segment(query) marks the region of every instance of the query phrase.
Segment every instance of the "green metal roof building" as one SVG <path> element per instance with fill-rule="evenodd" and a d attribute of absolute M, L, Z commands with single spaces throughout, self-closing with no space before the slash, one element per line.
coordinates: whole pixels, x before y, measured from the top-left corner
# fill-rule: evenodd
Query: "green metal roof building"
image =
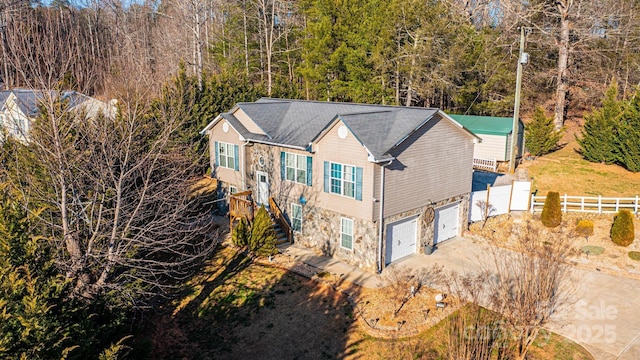
<path fill-rule="evenodd" d="M 479 159 L 489 159 L 499 161 L 509 161 L 510 155 L 513 117 L 493 117 L 487 116 L 465 115 L 449 114 L 449 116 L 482 139 L 482 143 L 475 145 L 474 158 Z M 520 119 L 519 124 L 517 143 L 517 157 L 522 156 L 522 150 L 524 146 L 524 125 Z"/>

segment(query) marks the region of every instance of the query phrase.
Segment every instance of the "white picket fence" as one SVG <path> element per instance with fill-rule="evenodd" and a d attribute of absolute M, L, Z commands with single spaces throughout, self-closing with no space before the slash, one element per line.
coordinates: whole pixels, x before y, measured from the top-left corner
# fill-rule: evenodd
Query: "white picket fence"
<path fill-rule="evenodd" d="M 477 201 L 482 200 L 490 204 L 493 210 L 488 213 L 489 217 L 508 213 L 512 211 L 525 211 L 529 210 L 529 202 L 530 198 L 531 182 L 514 181 L 511 185 L 507 185 L 490 187 L 486 190 L 472 192 L 470 202 L 469 221 L 474 222 L 483 220 L 482 210 Z"/>
<path fill-rule="evenodd" d="M 640 196 L 636 195 L 635 197 L 627 198 L 601 197 L 603 196 L 594 197 L 572 196 L 565 194 L 560 197 L 562 210 L 564 212 L 573 212 L 608 213 L 616 213 L 622 209 L 627 209 L 637 215 L 640 211 Z M 537 196 L 531 195 L 530 212 L 533 213 L 537 211 L 541 211 L 545 203 L 546 196 Z"/>

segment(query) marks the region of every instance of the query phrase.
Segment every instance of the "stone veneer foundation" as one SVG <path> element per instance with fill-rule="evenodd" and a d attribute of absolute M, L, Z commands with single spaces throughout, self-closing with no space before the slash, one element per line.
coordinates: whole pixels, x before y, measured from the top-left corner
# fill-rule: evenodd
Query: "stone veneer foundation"
<path fill-rule="evenodd" d="M 315 250 L 324 255 L 334 257 L 363 270 L 373 272 L 377 272 L 378 246 L 378 221 L 370 221 L 343 215 L 339 213 L 314 206 L 313 193 L 304 194 L 308 203 L 302 206 L 303 211 L 302 231 L 294 233 L 294 242 Z M 270 193 L 274 198 L 283 212 L 289 217 L 292 203 L 300 204 L 299 197 L 293 196 L 293 191 L 279 181 L 279 170 L 274 167 L 276 153 L 270 145 L 258 144 L 252 144 L 249 148 L 247 175 L 246 180 L 248 189 L 255 189 L 255 180 L 253 175 L 255 171 L 266 171 L 270 177 Z M 428 208 L 436 209 L 456 202 L 460 202 L 459 225 L 460 230 L 466 228 L 469 208 L 469 193 L 439 201 L 434 204 L 425 206 L 384 218 L 385 225 L 413 216 L 418 215 L 418 248 L 415 253 L 425 254 L 425 246 L 433 244 L 435 220 L 427 221 L 425 213 Z M 342 216 L 354 220 L 354 229 L 353 250 L 341 248 L 341 220 Z M 383 235 L 382 250 L 382 265 L 385 261 L 386 231 Z M 221 184 L 223 189 L 228 191 L 228 184 Z M 240 192 L 241 184 L 237 184 Z"/>
<path fill-rule="evenodd" d="M 324 255 L 334 257 L 361 269 L 372 272 L 376 272 L 378 253 L 378 222 L 348 217 L 338 213 L 309 205 L 303 205 L 303 214 L 302 233 L 294 233 L 294 242 L 315 250 Z M 424 254 L 426 245 L 432 246 L 434 235 L 434 220 L 428 222 L 426 216 L 426 210 L 431 207 L 435 209 L 457 202 L 460 204 L 459 225 L 460 233 L 467 225 L 469 202 L 469 195 L 466 194 L 437 202 L 436 204 L 426 206 L 385 218 L 384 225 L 389 224 L 402 219 L 418 215 L 418 254 Z M 353 250 L 345 249 L 340 246 L 340 229 L 342 216 L 354 220 L 354 233 Z M 385 263 L 384 255 L 386 251 L 386 231 L 383 235 L 382 263 Z M 289 210 L 291 199 L 285 199 L 282 208 Z"/>

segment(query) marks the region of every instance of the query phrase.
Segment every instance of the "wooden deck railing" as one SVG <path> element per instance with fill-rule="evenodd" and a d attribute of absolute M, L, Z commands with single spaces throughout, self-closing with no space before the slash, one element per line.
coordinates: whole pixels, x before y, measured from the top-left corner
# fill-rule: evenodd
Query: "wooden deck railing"
<path fill-rule="evenodd" d="M 269 202 L 270 212 L 273 214 L 275 222 L 280 226 L 280 228 L 285 234 L 289 243 L 292 243 L 293 237 L 293 231 L 281 210 L 278 206 L 273 197 L 269 197 Z"/>
<path fill-rule="evenodd" d="M 497 168 L 497 160 L 495 159 L 491 159 L 473 158 L 473 168 L 495 172 Z"/>
<path fill-rule="evenodd" d="M 230 228 L 233 228 L 233 222 L 237 219 L 242 218 L 246 218 L 249 222 L 253 221 L 255 210 L 254 204 L 250 197 L 252 191 L 249 190 L 229 196 L 229 208 Z"/>

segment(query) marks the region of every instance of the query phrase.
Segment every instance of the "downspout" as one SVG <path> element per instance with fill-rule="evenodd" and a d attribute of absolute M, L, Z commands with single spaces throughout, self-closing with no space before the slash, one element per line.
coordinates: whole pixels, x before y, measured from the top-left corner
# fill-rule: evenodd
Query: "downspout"
<path fill-rule="evenodd" d="M 242 153 L 242 163 L 243 161 L 242 168 L 242 185 L 243 189 L 241 190 L 245 191 L 247 190 L 246 179 L 246 145 L 250 143 L 249 142 L 248 140 L 244 140 L 246 141 L 241 145 Z"/>
<path fill-rule="evenodd" d="M 383 214 L 384 206 L 384 195 L 385 173 L 385 167 L 391 164 L 394 160 L 390 160 L 387 164 L 381 164 L 381 171 L 380 194 L 379 217 L 379 232 L 378 247 L 379 251 L 378 256 L 378 274 L 382 272 L 382 255 L 383 233 L 383 226 L 384 212 Z"/>

